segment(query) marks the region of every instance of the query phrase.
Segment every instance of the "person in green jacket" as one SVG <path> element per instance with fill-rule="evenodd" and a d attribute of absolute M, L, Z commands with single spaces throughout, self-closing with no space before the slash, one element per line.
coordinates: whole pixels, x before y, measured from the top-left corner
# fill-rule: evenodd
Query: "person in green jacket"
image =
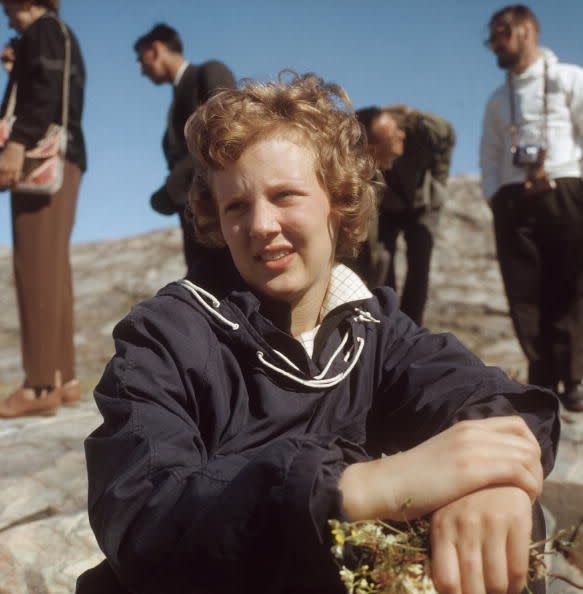
<path fill-rule="evenodd" d="M 401 310 L 421 326 L 423 320 L 423 314 L 427 298 L 431 255 L 441 207 L 447 193 L 446 187 L 455 139 L 455 132 L 451 124 L 442 118 L 429 112 L 419 111 L 405 105 L 395 105 L 382 108 L 370 107 L 359 110 L 357 116 L 367 133 L 370 153 L 375 157 L 385 183 L 379 190 L 379 205 L 378 226 L 373 231 L 359 261 L 359 270 L 369 285 L 386 284 L 396 289 L 395 258 L 398 237 L 402 232 L 406 243 L 407 272 L 401 295 Z M 369 271 L 381 268 L 370 254 L 381 254 L 379 243 L 389 252 L 389 259 L 384 278 L 373 278 Z"/>

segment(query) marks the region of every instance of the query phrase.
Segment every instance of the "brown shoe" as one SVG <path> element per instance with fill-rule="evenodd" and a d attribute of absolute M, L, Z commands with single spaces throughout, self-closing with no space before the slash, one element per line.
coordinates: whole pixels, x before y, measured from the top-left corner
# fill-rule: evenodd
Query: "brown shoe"
<path fill-rule="evenodd" d="M 22 387 L 13 392 L 10 396 L 4 400 L 0 401 L 0 418 L 16 418 L 24 416 L 37 415 L 47 416 L 55 414 L 57 409 L 61 403 L 61 395 L 59 390 L 54 388 L 49 390 L 43 389 L 38 397 L 36 396 L 34 388 Z"/>

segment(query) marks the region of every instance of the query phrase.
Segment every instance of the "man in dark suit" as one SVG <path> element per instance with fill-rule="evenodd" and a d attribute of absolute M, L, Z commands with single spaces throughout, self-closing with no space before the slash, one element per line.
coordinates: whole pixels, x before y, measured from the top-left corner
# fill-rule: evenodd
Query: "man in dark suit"
<path fill-rule="evenodd" d="M 193 167 L 184 136 L 184 126 L 191 114 L 214 93 L 222 89 L 236 87 L 233 73 L 221 62 L 211 61 L 198 65 L 189 64 L 184 58 L 182 41 L 176 30 L 165 24 L 158 24 L 149 32 L 141 37 L 135 42 L 134 47 L 143 74 L 157 85 L 168 83 L 173 85 L 174 93 L 168 116 L 168 123 L 162 144 L 169 171 L 166 181 L 152 196 L 150 201 L 153 209 L 162 214 L 170 215 L 178 212 L 183 233 L 184 251 L 188 272 L 191 272 L 194 263 L 205 248 L 196 243 L 191 222 L 185 210 L 189 190 L 193 173 Z"/>

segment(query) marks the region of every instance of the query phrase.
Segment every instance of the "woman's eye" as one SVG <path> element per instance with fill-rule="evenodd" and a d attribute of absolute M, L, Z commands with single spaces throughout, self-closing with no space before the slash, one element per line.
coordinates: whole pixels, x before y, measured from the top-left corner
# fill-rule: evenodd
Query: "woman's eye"
<path fill-rule="evenodd" d="M 236 201 L 238 202 L 232 202 L 227 204 L 224 208 L 224 212 L 228 213 L 229 212 L 237 212 L 235 211 L 242 209 L 242 204 L 244 203 Z"/>
<path fill-rule="evenodd" d="M 277 200 L 282 199 L 293 196 L 294 192 L 290 190 L 285 190 L 278 192 L 275 196 L 276 201 Z"/>

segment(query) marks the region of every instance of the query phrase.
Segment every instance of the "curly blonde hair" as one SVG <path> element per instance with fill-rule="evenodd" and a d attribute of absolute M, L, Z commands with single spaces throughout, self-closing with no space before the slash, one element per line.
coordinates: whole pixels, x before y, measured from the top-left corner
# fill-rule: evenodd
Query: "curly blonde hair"
<path fill-rule="evenodd" d="M 195 162 L 195 176 L 189 200 L 196 236 L 203 244 L 211 246 L 224 246 L 216 204 L 210 188 L 210 174 L 238 160 L 246 148 L 259 140 L 278 134 L 308 142 L 315 155 L 317 177 L 330 196 L 332 211 L 338 214 L 340 222 L 336 250 L 337 257 L 355 257 L 360 244 L 367 236 L 369 222 L 376 207 L 376 191 L 374 183 L 375 165 L 366 148 L 366 136 L 353 113 L 349 99 L 340 86 L 325 82 L 314 74 L 299 75 L 293 74 L 290 81 L 283 81 L 281 74 L 277 82 L 265 84 L 249 80 L 241 89 L 225 90 L 212 97 L 191 116 L 185 127 L 185 138 Z"/>

